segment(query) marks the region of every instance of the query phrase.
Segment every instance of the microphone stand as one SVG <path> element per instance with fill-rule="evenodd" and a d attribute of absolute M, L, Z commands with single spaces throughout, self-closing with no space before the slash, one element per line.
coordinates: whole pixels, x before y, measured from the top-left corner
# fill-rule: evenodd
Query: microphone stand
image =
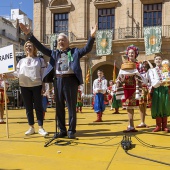
<path fill-rule="evenodd" d="M 56 52 L 57 45 L 57 41 L 56 39 L 53 43 L 53 49 L 55 53 L 54 52 L 55 58 L 55 62 L 54 66 L 53 75 L 54 76 L 53 79 L 54 83 L 53 81 L 54 87 L 54 92 L 55 96 L 54 94 L 55 98 L 55 114 L 56 112 L 55 117 L 55 122 L 56 120 L 55 124 L 56 122 L 55 129 L 56 130 L 54 135 L 52 139 L 51 139 L 45 143 L 44 147 L 47 147 L 51 142 L 57 138 L 58 138 L 58 124 L 57 120 L 58 122 L 57 113 L 56 107 L 57 103 L 56 100 L 57 90 L 56 85 L 57 87 L 57 83 L 56 80 L 57 82 L 56 75 L 56 60 L 57 62 L 56 57 L 57 59 Z"/>

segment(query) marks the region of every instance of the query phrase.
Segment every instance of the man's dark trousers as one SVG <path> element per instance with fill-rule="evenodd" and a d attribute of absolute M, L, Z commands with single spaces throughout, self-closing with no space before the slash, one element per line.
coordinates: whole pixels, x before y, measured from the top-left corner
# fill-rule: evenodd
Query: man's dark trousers
<path fill-rule="evenodd" d="M 67 131 L 65 125 L 66 125 L 65 120 L 65 101 L 66 101 L 68 109 L 69 115 L 69 126 L 68 133 L 74 134 L 75 132 L 76 134 L 76 107 L 77 99 L 78 83 L 78 79 L 75 77 L 77 76 L 72 76 L 68 77 L 57 77 L 56 82 L 56 109 L 58 121 L 58 126 L 60 130 L 60 133 L 67 133 Z"/>

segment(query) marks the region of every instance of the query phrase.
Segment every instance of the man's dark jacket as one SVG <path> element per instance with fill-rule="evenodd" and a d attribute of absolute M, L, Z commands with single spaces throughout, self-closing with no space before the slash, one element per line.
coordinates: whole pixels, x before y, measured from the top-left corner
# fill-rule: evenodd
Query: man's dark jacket
<path fill-rule="evenodd" d="M 75 74 L 78 80 L 78 85 L 83 84 L 82 71 L 80 65 L 80 58 L 82 57 L 88 53 L 92 50 L 95 38 L 90 37 L 85 47 L 81 48 L 82 49 L 75 48 L 69 49 L 71 50 L 71 54 L 73 58 L 73 61 L 71 61 L 70 60 L 69 65 Z M 55 50 L 51 50 L 42 45 L 34 36 L 35 35 L 31 35 L 29 38 L 29 39 L 35 46 L 35 47 L 45 55 L 50 57 L 50 61 L 48 66 L 43 75 L 42 77 L 43 81 L 47 76 L 53 69 L 55 66 L 55 61 L 59 61 L 58 60 L 60 57 L 60 52 L 59 50 L 53 51 Z"/>

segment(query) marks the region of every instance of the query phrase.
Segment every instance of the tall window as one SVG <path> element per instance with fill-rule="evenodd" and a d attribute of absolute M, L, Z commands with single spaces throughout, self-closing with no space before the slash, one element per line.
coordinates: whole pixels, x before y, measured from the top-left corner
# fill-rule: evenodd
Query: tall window
<path fill-rule="evenodd" d="M 63 33 L 68 34 L 68 13 L 62 13 L 58 14 L 54 14 L 54 33 Z"/>
<path fill-rule="evenodd" d="M 146 4 L 148 5 L 144 5 L 144 9 L 143 18 L 144 18 L 143 25 L 146 26 L 155 26 L 162 25 L 162 4 Z"/>
<path fill-rule="evenodd" d="M 115 9 L 113 8 L 108 8 L 104 9 L 99 9 L 98 12 L 98 29 L 114 29 L 115 17 Z"/>

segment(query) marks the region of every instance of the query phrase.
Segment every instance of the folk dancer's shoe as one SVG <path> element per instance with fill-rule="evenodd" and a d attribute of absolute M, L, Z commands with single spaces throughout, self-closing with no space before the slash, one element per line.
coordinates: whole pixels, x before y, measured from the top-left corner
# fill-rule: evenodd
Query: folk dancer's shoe
<path fill-rule="evenodd" d="M 167 127 L 167 117 L 163 117 L 162 120 L 162 131 L 164 131 L 168 133 L 169 131 L 170 133 L 170 131 Z"/>
<path fill-rule="evenodd" d="M 156 132 L 161 131 L 162 118 L 160 117 L 156 117 L 156 128 L 151 132 Z"/>
<path fill-rule="evenodd" d="M 138 132 L 138 130 L 137 130 L 133 127 L 128 127 L 127 130 L 125 130 L 122 132 L 127 133 L 134 132 Z"/>
<path fill-rule="evenodd" d="M 99 112 L 97 114 L 97 120 L 93 121 L 96 122 L 102 122 L 102 114 L 103 113 Z"/>
<path fill-rule="evenodd" d="M 136 128 L 149 128 L 149 126 L 148 126 L 144 123 L 142 123 L 138 125 L 137 124 Z"/>

